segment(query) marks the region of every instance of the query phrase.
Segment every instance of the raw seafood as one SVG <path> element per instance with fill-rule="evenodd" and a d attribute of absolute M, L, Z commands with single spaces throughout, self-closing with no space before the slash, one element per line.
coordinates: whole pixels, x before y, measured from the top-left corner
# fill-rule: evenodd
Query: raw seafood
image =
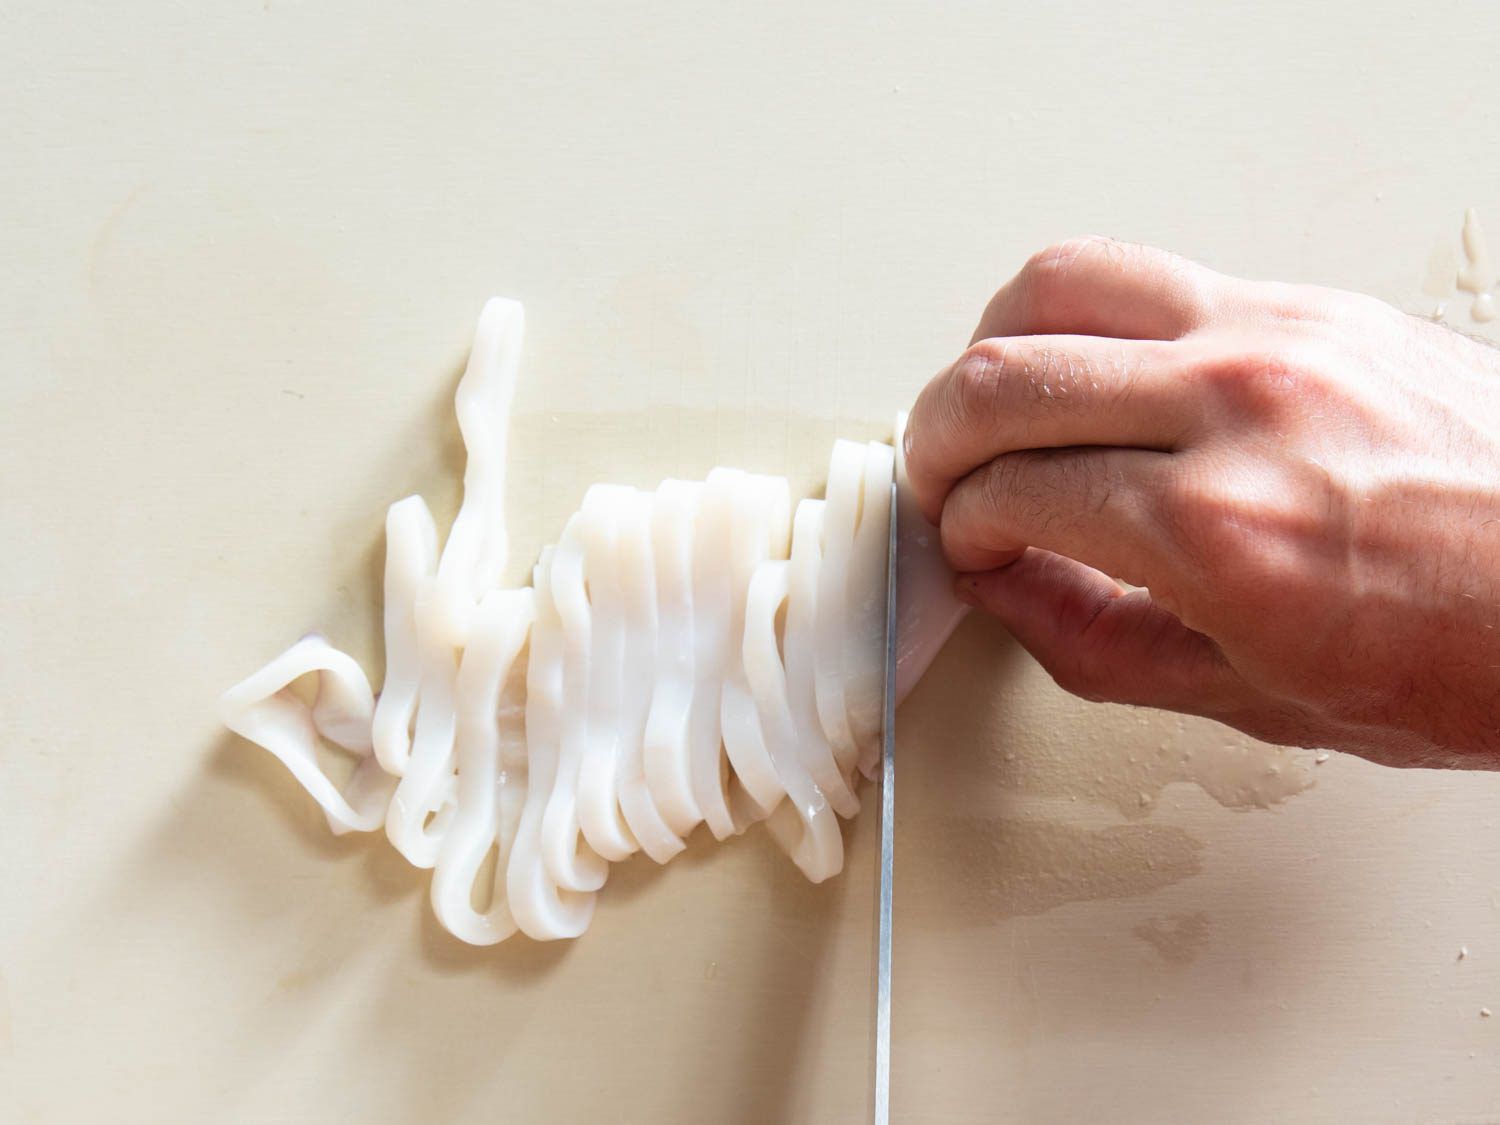
<path fill-rule="evenodd" d="M 356 661 L 310 634 L 222 697 L 225 725 L 277 755 L 319 804 L 335 834 L 379 828 L 412 864 L 433 870 L 431 904 L 442 925 L 465 942 L 490 945 L 519 930 L 536 939 L 574 937 L 586 930 L 610 864 L 639 851 L 666 863 L 701 822 L 720 840 L 761 820 L 809 880 L 822 881 L 842 869 L 843 843 L 837 818 L 858 812 L 857 772 L 873 768 L 880 734 L 888 500 L 897 455 L 889 444 L 836 442 L 825 497 L 792 504 L 785 479 L 719 468 L 701 482 L 665 480 L 653 493 L 605 483 L 591 487 L 555 545 L 540 552 L 530 588 L 498 588 L 508 551 L 504 507 L 505 451 L 523 329 L 521 305 L 496 298 L 485 306 L 455 406 L 468 456 L 462 505 L 441 552 L 433 518 L 420 496 L 400 500 L 387 511 L 384 629 L 388 675 L 377 700 Z M 932 553 L 931 529 L 913 521 L 901 558 L 921 580 L 903 603 L 903 616 L 921 615 L 930 642 L 906 644 L 901 685 L 908 690 L 958 618 L 949 575 Z M 319 738 L 345 751 L 354 768 L 339 784 L 318 763 Z M 310 706 L 291 686 L 305 675 L 317 678 Z M 492 886 L 476 887 L 492 849 L 496 855 Z"/>

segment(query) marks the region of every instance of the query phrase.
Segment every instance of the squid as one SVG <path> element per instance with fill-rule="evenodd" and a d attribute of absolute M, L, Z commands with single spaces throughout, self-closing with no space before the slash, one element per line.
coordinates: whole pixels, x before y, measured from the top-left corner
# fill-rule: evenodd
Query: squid
<path fill-rule="evenodd" d="M 412 866 L 431 870 L 430 904 L 441 925 L 463 942 L 490 946 L 518 932 L 538 940 L 576 938 L 588 928 L 611 865 L 640 852 L 662 864 L 679 854 L 700 824 L 720 841 L 760 823 L 813 883 L 835 876 L 845 863 L 840 819 L 858 814 L 860 781 L 877 771 L 883 709 L 886 583 L 891 481 L 899 483 L 898 696 L 909 693 L 962 615 L 933 527 L 921 518 L 906 487 L 899 418 L 895 443 L 836 441 L 823 497 L 794 504 L 785 478 L 716 467 L 701 481 L 665 480 L 654 490 L 595 484 L 531 570 L 531 585 L 507 590 L 499 582 L 508 560 L 505 500 L 506 449 L 525 326 L 522 305 L 498 297 L 485 304 L 455 402 L 467 458 L 461 508 L 441 545 L 433 516 L 419 495 L 397 501 L 386 513 L 383 630 L 387 672 L 378 696 L 358 663 L 317 634 L 307 635 L 220 698 L 222 722 L 277 757 L 320 807 L 335 834 L 380 830 Z M 336 779 L 321 764 L 320 744 L 348 758 L 346 775 Z"/>

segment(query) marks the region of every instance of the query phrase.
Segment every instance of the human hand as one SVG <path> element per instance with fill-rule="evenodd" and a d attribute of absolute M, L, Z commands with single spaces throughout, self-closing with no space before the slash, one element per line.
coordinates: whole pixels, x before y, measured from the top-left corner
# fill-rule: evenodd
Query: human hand
<path fill-rule="evenodd" d="M 923 389 L 908 422 L 906 456 L 912 487 L 957 572 L 959 596 L 997 616 L 1064 688 L 1084 697 L 1204 715 L 1275 743 L 1343 749 L 1387 765 L 1500 769 L 1500 351 L 1356 293 L 1238 280 L 1155 249 L 1094 238 L 1070 242 L 1037 255 L 991 299 L 969 349 Z"/>

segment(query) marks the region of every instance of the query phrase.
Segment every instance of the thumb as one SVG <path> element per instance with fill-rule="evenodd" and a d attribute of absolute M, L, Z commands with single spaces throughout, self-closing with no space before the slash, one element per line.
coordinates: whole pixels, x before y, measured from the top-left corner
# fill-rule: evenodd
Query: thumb
<path fill-rule="evenodd" d="M 1186 627 L 1178 618 L 1154 602 L 1146 590 L 1128 591 L 1094 568 L 1050 552 L 1030 547 L 1017 561 L 997 570 L 960 575 L 955 586 L 958 598 L 997 617 L 1063 689 L 1088 700 L 1143 705 L 1202 715 L 1222 714 L 1235 708 L 1250 692 L 1211 638 Z"/>

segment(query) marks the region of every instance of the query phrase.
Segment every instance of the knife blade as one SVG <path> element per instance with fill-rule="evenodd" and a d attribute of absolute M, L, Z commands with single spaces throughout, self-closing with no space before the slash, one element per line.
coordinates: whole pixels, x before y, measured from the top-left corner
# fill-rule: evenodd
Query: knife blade
<path fill-rule="evenodd" d="M 889 1125 L 891 1011 L 891 981 L 894 827 L 894 769 L 897 639 L 897 484 L 891 484 L 887 570 L 886 575 L 885 670 L 880 789 L 879 834 L 880 840 L 877 939 L 874 1125 Z"/>

